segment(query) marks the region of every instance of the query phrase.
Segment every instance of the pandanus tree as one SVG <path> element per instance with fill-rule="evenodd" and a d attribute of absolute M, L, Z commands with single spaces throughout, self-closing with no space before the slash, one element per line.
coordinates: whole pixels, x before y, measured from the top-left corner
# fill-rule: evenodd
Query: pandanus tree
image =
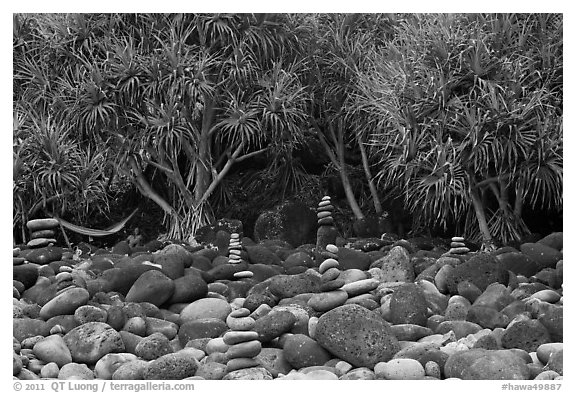
<path fill-rule="evenodd" d="M 418 219 L 420 225 L 446 225 L 464 221 L 462 229 L 469 238 L 489 245 L 496 241 L 518 240 L 528 232 L 523 216 L 523 205 L 550 210 L 562 208 L 562 19 L 560 15 L 499 15 L 409 15 L 398 25 L 394 40 L 377 56 L 371 58 L 372 65 L 359 79 L 358 87 L 361 93 L 356 96 L 357 109 L 373 120 L 373 143 L 378 152 L 380 169 L 378 176 L 381 185 L 403 197 L 405 203 Z"/>
<path fill-rule="evenodd" d="M 61 124 L 68 124 L 77 132 L 80 140 L 98 141 L 114 161 L 118 173 L 133 182 L 140 192 L 160 206 L 165 213 L 169 237 L 186 237 L 213 218 L 210 201 L 221 189 L 223 180 L 235 164 L 258 155 L 271 159 L 270 168 L 285 166 L 292 147 L 302 141 L 301 125 L 306 119 L 306 96 L 297 74 L 298 63 L 294 61 L 298 43 L 288 29 L 289 23 L 280 23 L 285 16 L 264 15 L 128 14 L 56 15 L 39 17 L 37 30 L 50 45 L 45 49 L 57 62 L 43 62 L 38 66 L 49 75 L 51 95 L 58 97 L 58 105 L 43 108 Z M 31 95 L 46 93 L 30 91 Z"/>
<path fill-rule="evenodd" d="M 352 99 L 356 93 L 358 78 L 372 57 L 376 54 L 385 41 L 389 38 L 394 20 L 393 16 L 386 14 L 329 14 L 307 19 L 312 33 L 308 42 L 310 58 L 310 88 L 312 97 L 311 114 L 311 121 L 317 136 L 330 160 L 331 164 L 338 172 L 348 202 L 356 219 L 361 221 L 365 217 L 355 192 L 352 179 L 360 175 L 360 184 L 367 184 L 375 213 L 379 216 L 383 211 L 379 195 L 374 182 L 373 166 L 367 151 L 369 130 L 364 112 L 354 110 L 355 103 Z M 360 154 L 361 169 L 355 168 L 347 159 L 347 155 Z"/>

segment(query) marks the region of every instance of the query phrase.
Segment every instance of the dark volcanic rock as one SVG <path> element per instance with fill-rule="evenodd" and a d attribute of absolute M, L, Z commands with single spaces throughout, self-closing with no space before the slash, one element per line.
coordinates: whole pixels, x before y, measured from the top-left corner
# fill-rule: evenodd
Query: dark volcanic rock
<path fill-rule="evenodd" d="M 148 302 L 153 304 L 159 306 L 166 302 L 172 295 L 174 291 L 174 282 L 160 271 L 152 270 L 144 273 L 136 280 L 126 296 L 126 302 Z"/>
<path fill-rule="evenodd" d="M 215 222 L 200 228 L 195 232 L 194 237 L 197 242 L 202 243 L 214 243 L 216 239 L 216 234 L 220 231 L 224 231 L 229 234 L 234 233 L 238 233 L 242 238 L 243 234 L 243 223 L 239 220 L 224 218 L 222 218 Z"/>
<path fill-rule="evenodd" d="M 294 368 L 298 369 L 311 366 L 321 366 L 331 359 L 331 355 L 313 339 L 303 334 L 296 334 L 288 337 L 285 342 L 283 347 L 284 351 L 284 357 Z"/>
<path fill-rule="evenodd" d="M 503 253 L 496 256 L 501 265 L 504 269 L 509 270 L 517 274 L 520 274 L 529 277 L 537 273 L 540 268 L 531 258 L 524 254 L 519 252 L 506 252 L 508 253 Z"/>
<path fill-rule="evenodd" d="M 366 270 L 370 267 L 371 261 L 370 257 L 365 253 L 361 251 L 341 247 L 338 252 L 338 259 L 340 267 L 343 270 L 353 269 Z"/>
<path fill-rule="evenodd" d="M 280 265 L 282 262 L 280 258 L 274 253 L 269 249 L 261 245 L 256 245 L 254 246 L 249 246 L 245 247 L 251 264 L 277 265 Z"/>
<path fill-rule="evenodd" d="M 260 214 L 256 221 L 254 229 L 254 237 L 257 242 L 266 239 L 279 239 L 290 243 L 293 247 L 297 247 L 302 244 L 315 242 L 315 235 L 317 222 L 315 212 L 302 203 L 297 201 L 294 202 L 290 201 L 282 204 L 269 211 L 266 211 Z"/>
<path fill-rule="evenodd" d="M 473 349 L 466 351 L 460 351 L 453 354 L 448 358 L 444 368 L 444 373 L 447 378 L 458 378 L 466 380 L 482 380 L 486 379 L 495 380 L 525 380 L 530 378 L 530 372 L 524 359 L 509 350 L 496 350 Z"/>
<path fill-rule="evenodd" d="M 557 262 L 562 259 L 562 253 L 559 251 L 553 248 L 541 243 L 523 243 L 520 248 L 521 252 L 526 255 L 530 258 L 541 268 L 551 267 L 555 267 Z"/>
<path fill-rule="evenodd" d="M 448 274 L 447 281 L 447 286 L 450 294 L 458 294 L 458 283 L 464 281 L 468 281 L 483 291 L 487 288 L 490 283 L 498 282 L 507 285 L 509 276 L 508 273 L 494 257 L 488 254 L 477 254 L 467 261 L 458 265 Z"/>
<path fill-rule="evenodd" d="M 426 326 L 427 318 L 427 302 L 422 289 L 417 285 L 412 283 L 408 283 L 401 286 L 395 290 L 390 301 L 391 322 L 394 324 L 414 324 L 422 326 Z"/>
<path fill-rule="evenodd" d="M 38 277 L 38 269 L 39 265 L 33 264 L 24 264 L 17 266 L 13 266 L 13 279 L 19 281 L 23 284 L 25 288 L 29 288 L 34 285 Z"/>
<path fill-rule="evenodd" d="M 318 343 L 333 354 L 357 367 L 366 367 L 373 368 L 376 363 L 390 360 L 395 353 L 399 351 L 400 347 L 387 322 L 377 313 L 360 306 L 351 304 L 341 306 L 327 312 L 320 317 L 317 324 L 315 337 Z"/>
<path fill-rule="evenodd" d="M 256 320 L 256 322 L 252 330 L 256 331 L 258 334 L 258 339 L 262 342 L 268 342 L 282 334 L 290 331 L 296 322 L 296 318 L 293 313 L 286 311 L 278 311 L 266 315 Z"/>
<path fill-rule="evenodd" d="M 508 349 L 515 348 L 523 349 L 528 352 L 535 352 L 541 344 L 552 342 L 548 330 L 537 320 L 522 320 L 514 323 L 507 327 L 501 339 L 503 347 Z"/>
<path fill-rule="evenodd" d="M 269 286 L 271 293 L 280 298 L 289 298 L 304 293 L 316 293 L 320 291 L 321 281 L 319 276 L 313 275 L 307 272 L 295 275 L 279 275 L 272 277 Z"/>

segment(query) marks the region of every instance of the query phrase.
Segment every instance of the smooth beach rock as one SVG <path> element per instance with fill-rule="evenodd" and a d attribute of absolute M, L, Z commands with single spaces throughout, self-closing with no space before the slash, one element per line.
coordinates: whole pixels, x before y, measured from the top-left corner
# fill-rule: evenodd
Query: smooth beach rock
<path fill-rule="evenodd" d="M 347 292 L 342 289 L 325 292 L 315 294 L 309 299 L 307 304 L 316 311 L 323 312 L 327 311 L 342 305 L 345 303 L 349 296 Z"/>
<path fill-rule="evenodd" d="M 563 349 L 563 343 L 559 342 L 560 343 L 548 343 L 542 344 L 536 349 L 537 359 L 543 364 L 547 364 L 552 354 Z"/>
<path fill-rule="evenodd" d="M 127 302 L 148 302 L 153 304 L 159 306 L 166 302 L 172 295 L 174 291 L 174 281 L 161 272 L 156 270 L 152 270 L 142 273 L 134 283 L 125 297 Z"/>
<path fill-rule="evenodd" d="M 484 306 L 492 308 L 497 311 L 501 310 L 515 300 L 511 293 L 509 288 L 502 284 L 498 283 L 491 283 L 484 291 L 473 303 L 473 305 L 478 306 Z"/>
<path fill-rule="evenodd" d="M 47 320 L 57 315 L 62 315 L 73 314 L 77 308 L 86 304 L 90 297 L 88 291 L 82 288 L 71 288 L 57 295 L 43 306 L 40 311 L 40 316 L 42 319 Z"/>
<path fill-rule="evenodd" d="M 25 264 L 17 266 L 13 266 L 12 271 L 13 269 L 13 280 L 21 282 L 26 289 L 31 287 L 35 284 L 37 280 L 39 275 L 38 271 L 39 265 L 35 264 Z"/>
<path fill-rule="evenodd" d="M 449 356 L 449 355 L 440 349 L 440 344 L 429 342 L 417 342 L 415 343 L 411 343 L 403 348 L 394 355 L 393 359 L 413 359 L 419 361 L 424 367 L 428 361 L 432 361 L 439 365 L 442 370 Z"/>
<path fill-rule="evenodd" d="M 144 379 L 149 380 L 179 380 L 193 376 L 198 368 L 199 364 L 197 360 L 185 354 L 176 352 L 164 355 L 150 362 L 144 374 Z"/>
<path fill-rule="evenodd" d="M 215 362 L 209 362 L 207 363 L 200 363 L 200 364 L 195 374 L 195 377 L 201 377 L 207 380 L 221 380 L 226 374 L 226 365 Z"/>
<path fill-rule="evenodd" d="M 232 345 L 244 342 L 256 340 L 258 339 L 258 331 L 235 331 L 231 330 L 226 332 L 222 337 L 224 343 L 229 346 Z"/>
<path fill-rule="evenodd" d="M 72 356 L 63 338 L 59 335 L 51 335 L 39 341 L 34 345 L 33 350 L 34 355 L 39 359 L 47 363 L 54 362 L 59 367 L 72 362 Z"/>
<path fill-rule="evenodd" d="M 541 268 L 539 265 L 528 256 L 520 252 L 514 251 L 516 252 L 508 252 L 497 255 L 496 258 L 502 267 L 507 270 L 512 271 L 513 273 L 522 275 L 526 277 L 529 277 L 537 273 Z"/>
<path fill-rule="evenodd" d="M 305 367 L 322 365 L 331 359 L 331 355 L 324 348 L 311 338 L 302 334 L 295 334 L 288 337 L 285 342 L 283 347 L 284 351 L 284 357 L 294 368 L 299 369 Z"/>
<path fill-rule="evenodd" d="M 69 379 L 82 380 L 94 380 L 94 374 L 92 370 L 90 370 L 86 364 L 73 363 L 69 363 L 61 367 L 58 375 L 58 379 L 69 380 Z"/>
<path fill-rule="evenodd" d="M 377 362 L 389 360 L 400 348 L 398 341 L 394 336 L 387 322 L 378 314 L 357 305 L 343 305 L 327 312 L 320 317 L 316 327 L 315 338 L 318 343 L 334 355 L 358 367 L 373 367 Z"/>
<path fill-rule="evenodd" d="M 46 265 L 54 261 L 58 261 L 62 258 L 63 252 L 62 247 L 49 246 L 35 249 L 30 252 L 26 255 L 26 260 L 33 263 L 40 265 Z M 40 239 L 34 239 L 37 240 L 42 240 Z"/>
<path fill-rule="evenodd" d="M 520 251 L 534 261 L 540 268 L 554 267 L 558 261 L 562 259 L 562 253 L 559 251 L 542 243 L 525 243 L 520 246 Z"/>
<path fill-rule="evenodd" d="M 552 353 L 544 369 L 545 371 L 549 370 L 554 371 L 560 374 L 561 375 L 563 375 L 563 349 L 561 349 L 557 351 Z"/>
<path fill-rule="evenodd" d="M 347 292 L 349 297 L 360 295 L 371 291 L 377 288 L 379 284 L 379 281 L 371 278 L 367 278 L 369 279 L 365 279 L 345 284 L 341 289 Z"/>
<path fill-rule="evenodd" d="M 209 318 L 216 318 L 225 321 L 232 309 L 228 302 L 224 300 L 215 298 L 203 298 L 195 301 L 186 306 L 180 313 L 180 319 L 182 323 L 198 319 Z"/>
<path fill-rule="evenodd" d="M 511 351 L 507 350 L 496 350 L 473 349 L 466 351 L 456 352 L 448 358 L 444 368 L 444 373 L 447 378 L 457 378 L 467 380 L 482 380 L 486 379 L 497 380 L 521 380 L 529 379 L 530 372 L 525 360 Z"/>
<path fill-rule="evenodd" d="M 407 358 L 403 359 L 393 359 L 386 362 L 379 362 L 374 367 L 374 372 L 377 379 L 398 380 L 409 380 L 422 379 L 426 375 L 425 370 L 422 364 L 416 360 Z"/>
<path fill-rule="evenodd" d="M 273 378 L 269 371 L 262 367 L 255 367 L 251 368 L 245 368 L 233 371 L 228 372 L 221 380 L 272 380 Z"/>
<path fill-rule="evenodd" d="M 148 362 L 143 360 L 137 359 L 138 360 L 133 360 L 122 363 L 114 372 L 111 379 L 114 380 L 144 380 L 144 374 L 148 366 Z"/>
<path fill-rule="evenodd" d="M 455 320 L 457 321 L 444 321 L 439 324 L 434 333 L 441 334 L 447 334 L 450 330 L 454 332 L 456 339 L 459 339 L 467 336 L 470 334 L 474 334 L 483 329 L 481 326 L 475 323 L 467 321 Z"/>
<path fill-rule="evenodd" d="M 429 328 L 414 324 L 396 324 L 391 326 L 391 330 L 396 338 L 400 341 L 416 341 L 424 337 L 432 335 L 434 332 Z"/>
<path fill-rule="evenodd" d="M 133 354 L 127 353 L 111 353 L 102 357 L 96 364 L 94 368 L 94 374 L 97 379 L 108 380 L 112 379 L 115 372 L 124 364 L 138 360 L 137 356 Z"/>
<path fill-rule="evenodd" d="M 125 347 L 121 335 L 107 324 L 100 322 L 89 322 L 73 329 L 64 336 L 64 340 L 71 353 L 73 361 L 88 364 L 94 364 L 102 357 L 108 353 L 124 352 Z"/>
<path fill-rule="evenodd" d="M 191 340 L 202 338 L 214 338 L 219 336 L 228 329 L 228 328 L 225 322 L 218 318 L 203 318 L 187 321 L 180 325 L 178 332 L 179 343 L 184 347 Z"/>
<path fill-rule="evenodd" d="M 53 229 L 58 228 L 59 224 L 58 220 L 54 218 L 44 218 L 40 219 L 35 219 L 27 221 L 26 225 L 29 231 L 32 232 L 48 229 Z"/>
<path fill-rule="evenodd" d="M 339 265 L 342 270 L 353 269 L 358 269 L 364 271 L 368 269 L 371 263 L 370 257 L 365 253 L 357 250 L 346 248 L 340 248 L 338 252 L 338 259 Z"/>
<path fill-rule="evenodd" d="M 252 358 L 258 355 L 262 349 L 262 345 L 260 341 L 256 340 L 247 341 L 230 345 L 225 354 L 229 359 L 240 358 Z"/>

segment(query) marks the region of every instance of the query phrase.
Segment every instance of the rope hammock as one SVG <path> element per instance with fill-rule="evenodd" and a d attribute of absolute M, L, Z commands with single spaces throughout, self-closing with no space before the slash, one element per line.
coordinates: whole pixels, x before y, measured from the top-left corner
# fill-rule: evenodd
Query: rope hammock
<path fill-rule="evenodd" d="M 61 218 L 53 216 L 57 220 L 58 220 L 61 226 L 80 234 L 95 237 L 102 237 L 112 235 L 120 231 L 126 224 L 137 212 L 138 208 L 136 208 L 130 215 L 121 221 L 114 225 L 106 229 L 101 230 L 99 229 L 93 229 L 80 226 L 71 223 Z"/>

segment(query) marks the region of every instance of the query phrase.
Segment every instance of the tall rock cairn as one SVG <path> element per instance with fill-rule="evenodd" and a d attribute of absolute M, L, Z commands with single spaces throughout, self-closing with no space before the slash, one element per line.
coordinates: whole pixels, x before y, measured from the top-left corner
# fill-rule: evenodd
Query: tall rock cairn
<path fill-rule="evenodd" d="M 334 208 L 332 205 L 330 196 L 324 196 L 319 203 L 317 210 L 318 227 L 317 232 L 316 254 L 317 258 L 320 262 L 325 259 L 319 254 L 326 250 L 326 245 L 335 244 L 338 232 L 334 225 L 334 219 L 332 216 L 332 212 Z"/>
<path fill-rule="evenodd" d="M 59 224 L 57 220 L 53 218 L 46 218 L 44 219 L 36 219 L 28 221 L 26 225 L 30 232 L 31 240 L 26 244 L 31 248 L 48 246 L 47 245 L 56 243 L 55 234 L 55 230 L 58 228 Z"/>

